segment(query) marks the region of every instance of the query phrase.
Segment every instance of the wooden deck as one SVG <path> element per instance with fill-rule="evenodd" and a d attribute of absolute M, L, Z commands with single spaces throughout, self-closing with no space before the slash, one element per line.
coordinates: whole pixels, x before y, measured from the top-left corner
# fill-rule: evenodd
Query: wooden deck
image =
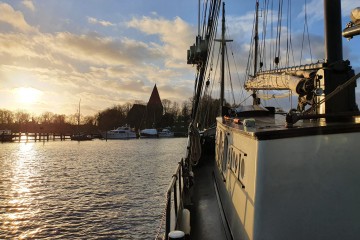
<path fill-rule="evenodd" d="M 202 159 L 198 166 L 196 166 L 194 170 L 194 178 L 195 180 L 193 192 L 191 212 L 191 240 L 201 240 L 205 239 L 210 240 L 232 239 L 222 215 L 221 207 L 218 202 L 218 198 L 216 192 L 216 186 L 213 173 L 215 164 L 214 156 Z"/>

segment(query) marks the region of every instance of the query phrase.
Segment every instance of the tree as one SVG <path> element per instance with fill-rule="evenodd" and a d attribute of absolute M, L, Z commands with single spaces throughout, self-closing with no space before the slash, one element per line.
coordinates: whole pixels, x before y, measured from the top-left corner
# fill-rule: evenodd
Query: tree
<path fill-rule="evenodd" d="M 54 114 L 51 119 L 51 122 L 55 124 L 65 124 L 65 122 L 66 116 L 64 115 Z"/>
<path fill-rule="evenodd" d="M 45 113 L 41 114 L 40 119 L 40 123 L 51 123 L 52 118 L 54 115 L 54 113 L 50 112 L 43 112 Z"/>
<path fill-rule="evenodd" d="M 0 124 L 10 124 L 14 122 L 14 115 L 11 111 L 3 109 L 0 109 Z"/>
<path fill-rule="evenodd" d="M 179 104 L 177 102 L 173 102 L 171 108 L 169 109 L 169 113 L 175 116 L 176 117 L 178 117 L 180 113 L 180 111 Z"/>
<path fill-rule="evenodd" d="M 169 112 L 171 104 L 171 101 L 167 99 L 164 99 L 160 102 L 162 102 L 164 114 L 167 114 Z"/>
<path fill-rule="evenodd" d="M 19 123 L 20 124 L 26 123 L 30 121 L 30 114 L 24 111 L 20 110 L 19 110 L 15 113 L 14 118 L 15 122 Z"/>
<path fill-rule="evenodd" d="M 126 116 L 123 111 L 122 112 L 121 106 L 114 106 L 113 108 L 109 108 L 99 113 L 97 117 L 98 126 L 99 128 L 104 130 L 111 129 L 121 126 L 125 124 Z"/>

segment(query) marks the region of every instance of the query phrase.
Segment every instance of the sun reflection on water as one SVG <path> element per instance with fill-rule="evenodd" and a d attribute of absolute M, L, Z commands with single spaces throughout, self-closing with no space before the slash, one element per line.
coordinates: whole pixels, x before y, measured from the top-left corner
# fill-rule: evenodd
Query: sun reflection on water
<path fill-rule="evenodd" d="M 34 143 L 20 143 L 17 150 L 14 152 L 15 156 L 12 161 L 7 167 L 6 172 L 9 176 L 8 180 L 3 187 L 6 193 L 4 193 L 7 197 L 4 204 L 6 205 L 5 211 L 1 213 L 1 224 L 0 231 L 4 230 L 9 232 L 20 239 L 31 238 L 36 237 L 36 233 L 40 231 L 40 229 L 28 229 L 31 221 L 32 225 L 36 218 L 36 215 L 39 211 L 34 203 L 35 199 L 32 192 L 32 185 L 34 184 L 33 180 L 37 173 L 36 168 L 36 156 L 37 152 L 34 147 Z"/>

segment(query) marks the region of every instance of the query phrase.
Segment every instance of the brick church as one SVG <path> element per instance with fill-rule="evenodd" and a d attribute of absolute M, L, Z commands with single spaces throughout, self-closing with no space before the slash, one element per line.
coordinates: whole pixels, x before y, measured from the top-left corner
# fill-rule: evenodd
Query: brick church
<path fill-rule="evenodd" d="M 153 128 L 159 128 L 162 119 L 163 113 L 163 107 L 158 90 L 156 84 L 153 89 L 149 100 L 146 106 L 139 104 L 134 104 L 130 110 L 127 117 L 127 121 L 130 126 L 136 129 Z"/>

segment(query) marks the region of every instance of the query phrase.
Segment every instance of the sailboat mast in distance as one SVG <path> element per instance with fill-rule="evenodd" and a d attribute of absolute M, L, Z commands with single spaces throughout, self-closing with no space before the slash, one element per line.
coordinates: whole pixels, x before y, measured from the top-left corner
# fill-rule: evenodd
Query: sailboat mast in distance
<path fill-rule="evenodd" d="M 78 113 L 78 127 L 80 124 L 80 109 L 81 99 L 79 100 Z"/>

